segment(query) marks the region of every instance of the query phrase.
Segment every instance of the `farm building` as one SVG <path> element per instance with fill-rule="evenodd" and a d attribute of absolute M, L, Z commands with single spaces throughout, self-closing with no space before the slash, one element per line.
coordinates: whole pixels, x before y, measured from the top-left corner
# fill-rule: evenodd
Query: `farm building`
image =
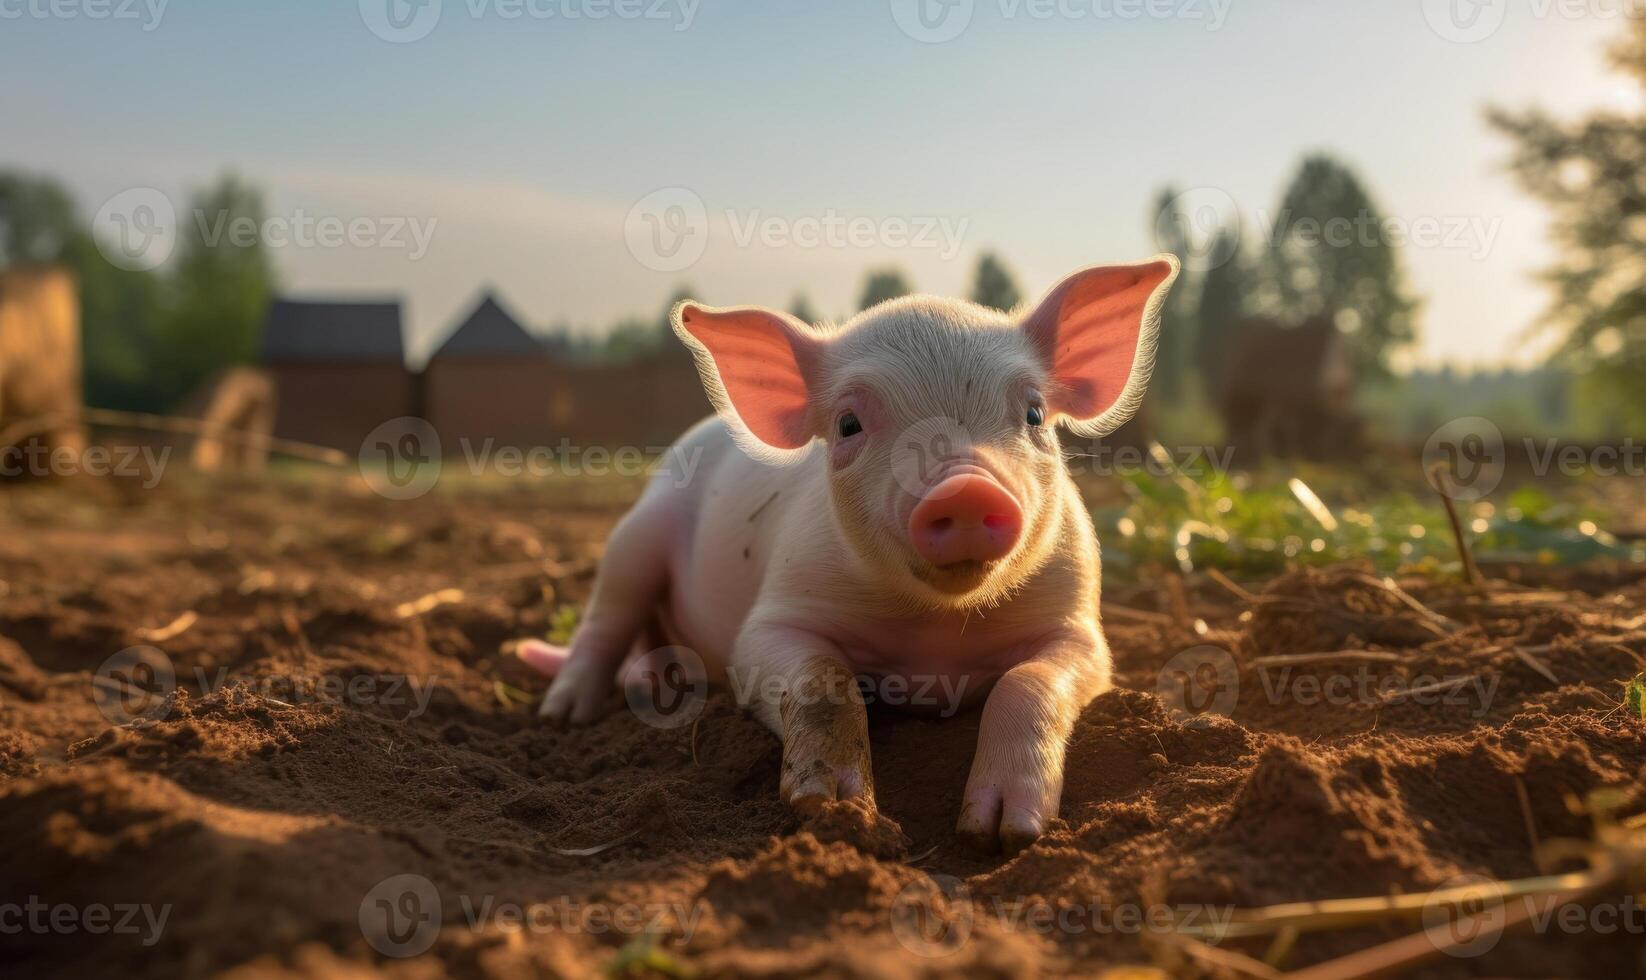
<path fill-rule="evenodd" d="M 278 300 L 271 305 L 263 340 L 263 365 L 274 382 L 276 405 L 275 435 L 356 453 L 371 430 L 387 420 L 420 413 L 416 380 L 405 364 L 399 303 L 317 302 Z"/>
<path fill-rule="evenodd" d="M 548 444 L 561 436 L 550 420 L 549 403 L 561 372 L 550 352 L 489 292 L 431 357 L 422 375 L 423 405 L 446 454 L 456 454 L 464 440 L 477 448 L 490 440 L 497 446 L 529 447 Z"/>
<path fill-rule="evenodd" d="M 560 368 L 560 380 L 548 394 L 547 402 L 554 431 L 575 445 L 659 449 L 669 446 L 692 425 L 713 411 L 704 393 L 693 361 L 682 346 L 678 352 L 670 349 L 633 361 L 620 363 L 569 365 Z"/>
<path fill-rule="evenodd" d="M 1235 327 L 1217 399 L 1228 441 L 1248 462 L 1264 455 L 1314 459 L 1340 458 L 1358 451 L 1361 424 L 1353 409 L 1356 375 L 1344 336 L 1328 318 L 1318 316 L 1296 326 L 1259 318 L 1247 320 Z"/>

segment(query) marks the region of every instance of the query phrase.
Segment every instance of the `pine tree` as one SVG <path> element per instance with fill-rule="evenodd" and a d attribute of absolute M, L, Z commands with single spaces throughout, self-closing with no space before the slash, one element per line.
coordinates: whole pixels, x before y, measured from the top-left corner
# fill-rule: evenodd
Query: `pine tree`
<path fill-rule="evenodd" d="M 1545 322 L 1565 336 L 1560 359 L 1587 377 L 1594 389 L 1630 406 L 1635 422 L 1646 425 L 1646 401 L 1639 397 L 1640 378 L 1646 377 L 1646 113 L 1608 110 L 1566 123 L 1538 111 L 1513 112 L 1494 110 L 1489 120 L 1518 144 L 1511 165 L 1522 186 L 1551 207 L 1552 234 L 1560 256 L 1542 275 L 1555 292 Z M 1646 22 L 1635 20 L 1623 40 L 1609 54 L 1614 66 L 1646 89 Z"/>
<path fill-rule="evenodd" d="M 1410 293 L 1397 250 L 1384 233 L 1385 219 L 1350 167 L 1325 154 L 1307 156 L 1285 195 L 1271 233 L 1268 261 L 1281 317 L 1297 323 L 1318 316 L 1330 317 L 1344 333 L 1358 368 L 1369 374 L 1388 374 L 1389 353 L 1415 341 L 1417 301 Z"/>
<path fill-rule="evenodd" d="M 986 252 L 980 256 L 974 280 L 971 298 L 973 302 L 1005 312 L 1013 310 L 1022 301 L 1021 293 L 1012 275 L 1001 259 L 993 253 Z"/>

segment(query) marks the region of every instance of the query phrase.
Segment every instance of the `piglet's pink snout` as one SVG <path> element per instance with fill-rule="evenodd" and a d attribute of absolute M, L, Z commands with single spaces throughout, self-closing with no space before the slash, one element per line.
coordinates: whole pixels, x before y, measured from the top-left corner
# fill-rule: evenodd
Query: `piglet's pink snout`
<path fill-rule="evenodd" d="M 1022 511 L 1013 496 L 993 478 L 981 473 L 969 472 L 948 477 L 932 487 L 911 512 L 909 533 L 916 551 L 926 560 L 939 567 L 966 561 L 992 561 L 1006 556 L 1013 548 L 1021 531 Z"/>

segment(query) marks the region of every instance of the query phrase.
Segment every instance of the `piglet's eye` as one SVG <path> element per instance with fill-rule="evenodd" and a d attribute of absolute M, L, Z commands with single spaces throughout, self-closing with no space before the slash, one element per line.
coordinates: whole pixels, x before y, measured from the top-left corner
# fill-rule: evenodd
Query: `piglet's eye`
<path fill-rule="evenodd" d="M 838 430 L 841 438 L 848 438 L 862 432 L 862 425 L 853 413 L 847 412 L 841 416 L 838 422 Z"/>
<path fill-rule="evenodd" d="M 1044 424 L 1044 410 L 1042 406 L 1038 405 L 1030 405 L 1027 410 L 1026 419 L 1027 424 L 1032 427 L 1038 427 Z"/>

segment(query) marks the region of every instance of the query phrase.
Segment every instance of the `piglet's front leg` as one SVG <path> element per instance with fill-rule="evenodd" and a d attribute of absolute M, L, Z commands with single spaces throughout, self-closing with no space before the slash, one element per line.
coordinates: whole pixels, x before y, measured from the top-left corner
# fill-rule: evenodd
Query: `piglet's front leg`
<path fill-rule="evenodd" d="M 1033 843 L 1059 811 L 1067 741 L 1078 716 L 1091 699 L 1108 687 L 1110 672 L 1108 651 L 1100 632 L 1060 635 L 1032 657 L 1007 671 L 992 689 L 983 711 L 976 752 L 964 796 L 957 832 L 980 849 L 992 850 L 997 846 L 1012 855 Z"/>
<path fill-rule="evenodd" d="M 754 627 L 739 642 L 739 664 L 733 667 L 734 682 L 755 702 L 749 705 L 782 739 L 783 753 L 780 788 L 782 799 L 801 813 L 812 813 L 825 802 L 860 797 L 873 802 L 872 768 L 870 762 L 866 707 L 854 675 L 828 643 L 799 630 Z"/>

